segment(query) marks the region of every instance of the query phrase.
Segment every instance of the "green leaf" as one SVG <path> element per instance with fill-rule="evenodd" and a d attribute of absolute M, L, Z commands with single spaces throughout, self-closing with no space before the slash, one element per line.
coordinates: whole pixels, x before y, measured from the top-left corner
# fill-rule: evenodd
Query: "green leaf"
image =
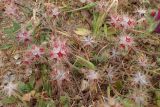
<path fill-rule="evenodd" d="M 12 44 L 5 44 L 1 46 L 0 45 L 0 50 L 4 50 L 8 49 L 12 47 Z"/>
<path fill-rule="evenodd" d="M 160 91 L 155 91 L 156 99 L 156 103 L 158 107 L 160 107 Z"/>
<path fill-rule="evenodd" d="M 32 75 L 31 76 L 29 79 L 29 83 L 33 89 L 35 82 L 35 77 L 36 76 Z"/>
<path fill-rule="evenodd" d="M 120 91 L 121 91 L 122 87 L 123 89 L 123 85 L 122 81 L 117 81 L 115 84 L 117 90 Z"/>
<path fill-rule="evenodd" d="M 40 44 L 46 41 L 49 41 L 49 36 L 50 38 L 49 32 L 42 32 L 40 35 L 40 41 L 39 39 Z"/>
<path fill-rule="evenodd" d="M 3 31 L 5 34 L 9 35 L 13 35 L 13 33 L 17 32 L 21 27 L 19 23 L 17 22 L 13 22 L 13 25 L 12 26 L 8 28 L 4 28 Z"/>
<path fill-rule="evenodd" d="M 151 22 L 149 29 L 148 28 L 149 33 L 154 31 L 156 27 L 158 24 L 154 22 L 152 24 Z"/>
<path fill-rule="evenodd" d="M 43 90 L 47 92 L 48 96 L 52 96 L 52 86 L 48 80 L 47 79 L 49 78 L 46 77 L 44 81 L 43 79 Z"/>
<path fill-rule="evenodd" d="M 133 103 L 134 102 L 126 98 L 124 100 L 123 98 L 123 103 L 124 107 L 135 107 L 137 106 Z"/>
<path fill-rule="evenodd" d="M 73 12 L 83 10 L 87 10 L 91 8 L 96 6 L 97 5 L 94 1 L 93 3 L 90 3 L 86 5 L 83 7 L 72 10 L 66 12 Z"/>
<path fill-rule="evenodd" d="M 69 104 L 70 100 L 68 96 L 60 96 L 60 103 L 61 103 L 63 107 L 69 107 Z"/>
<path fill-rule="evenodd" d="M 52 85 L 50 83 L 49 79 L 47 78 L 49 78 L 47 65 L 43 64 L 42 63 L 41 68 L 42 78 L 41 76 L 43 83 L 43 90 L 47 92 L 48 96 L 52 96 Z"/>
<path fill-rule="evenodd" d="M 117 30 L 111 27 L 107 27 L 107 25 L 104 26 L 104 31 L 107 36 L 109 36 L 115 34 L 116 34 L 117 31 L 115 31 Z"/>
<path fill-rule="evenodd" d="M 1 103 L 4 105 L 8 104 L 12 104 L 16 102 L 18 100 L 13 96 L 9 97 L 6 97 L 1 100 Z"/>
<path fill-rule="evenodd" d="M 42 99 L 38 99 L 36 106 L 37 107 L 56 107 L 54 101 L 53 100 L 49 100 L 47 101 Z"/>
<path fill-rule="evenodd" d="M 146 19 L 149 25 L 149 27 L 146 31 L 149 33 L 153 32 L 158 24 L 160 22 L 155 21 L 155 18 L 151 17 L 149 13 L 146 15 Z"/>
<path fill-rule="evenodd" d="M 32 91 L 33 89 L 32 85 L 28 83 L 26 85 L 24 82 L 20 82 L 18 86 L 20 91 L 23 93 L 26 93 Z"/>
<path fill-rule="evenodd" d="M 83 66 L 89 69 L 91 69 L 95 70 L 95 67 L 93 63 L 89 61 L 82 57 L 78 56 L 77 57 L 76 55 L 77 59 L 75 63 L 76 64 L 78 64 L 82 66 L 83 68 Z"/>
<path fill-rule="evenodd" d="M 21 27 L 19 23 L 17 22 L 13 22 L 13 32 L 14 32 L 18 31 Z"/>
<path fill-rule="evenodd" d="M 94 14 L 93 21 L 93 31 L 95 35 L 98 35 L 100 31 L 100 29 L 102 26 L 104 22 L 107 15 L 105 14 L 107 13 L 100 14 L 102 13 L 94 13 L 93 16 Z"/>
<path fill-rule="evenodd" d="M 47 102 L 47 107 L 56 107 L 54 101 L 52 100 Z"/>

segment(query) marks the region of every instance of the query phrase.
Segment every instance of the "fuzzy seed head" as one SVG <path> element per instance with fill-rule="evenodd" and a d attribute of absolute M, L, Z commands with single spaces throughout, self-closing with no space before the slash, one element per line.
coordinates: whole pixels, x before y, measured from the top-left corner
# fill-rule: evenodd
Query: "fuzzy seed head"
<path fill-rule="evenodd" d="M 124 34 L 126 35 L 122 36 L 120 36 L 119 40 L 120 39 L 119 43 L 121 48 L 126 49 L 131 48 L 133 46 L 134 42 L 133 38 L 129 35 Z"/>
<path fill-rule="evenodd" d="M 10 97 L 12 95 L 14 95 L 15 91 L 17 88 L 17 84 L 12 83 L 14 82 L 9 82 L 8 84 L 4 86 L 3 91 Z"/>
<path fill-rule="evenodd" d="M 94 37 L 89 36 L 85 36 L 82 41 L 84 44 L 84 46 L 92 46 L 94 42 L 95 43 L 94 39 L 92 38 Z"/>
<path fill-rule="evenodd" d="M 139 72 L 137 73 L 136 73 L 133 79 L 134 83 L 142 86 L 148 85 L 149 82 L 146 76 L 147 75 L 145 75 L 140 72 Z"/>

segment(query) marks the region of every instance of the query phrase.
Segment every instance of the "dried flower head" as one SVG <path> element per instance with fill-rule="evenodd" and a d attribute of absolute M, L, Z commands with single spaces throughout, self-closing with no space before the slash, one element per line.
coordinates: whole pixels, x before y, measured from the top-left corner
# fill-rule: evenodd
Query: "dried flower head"
<path fill-rule="evenodd" d="M 148 65 L 148 60 L 146 56 L 146 55 L 143 54 L 139 56 L 138 59 L 138 64 L 143 67 L 147 67 Z"/>
<path fill-rule="evenodd" d="M 17 17 L 18 15 L 18 7 L 13 3 L 12 3 L 8 5 L 5 5 L 5 12 L 4 12 L 7 16 L 12 17 L 12 16 Z"/>
<path fill-rule="evenodd" d="M 109 67 L 107 70 L 107 77 L 110 83 L 111 82 L 112 83 L 113 82 L 113 78 L 114 78 L 116 74 L 114 73 L 116 73 L 114 69 L 114 67 L 110 66 Z"/>
<path fill-rule="evenodd" d="M 49 15 L 51 17 L 56 17 L 60 14 L 60 10 L 58 6 L 54 5 L 51 3 L 45 3 L 47 15 Z"/>
<path fill-rule="evenodd" d="M 11 72 L 7 72 L 3 77 L 2 85 L 3 84 L 7 84 L 5 83 L 13 82 L 16 78 L 16 76 Z"/>
<path fill-rule="evenodd" d="M 92 70 L 91 70 L 87 73 L 86 77 L 89 81 L 94 82 L 92 81 L 97 81 L 100 77 L 100 75 L 98 74 L 99 73 Z"/>
<path fill-rule="evenodd" d="M 108 2 L 105 0 L 101 0 L 97 2 L 97 10 L 100 12 L 105 12 L 108 5 Z"/>
<path fill-rule="evenodd" d="M 54 81 L 56 81 L 58 86 L 61 87 L 64 81 L 69 81 L 69 71 L 59 68 L 55 68 L 50 74 L 51 79 Z"/>
<path fill-rule="evenodd" d="M 60 13 L 60 11 L 58 7 L 54 7 L 51 11 L 52 11 L 52 16 L 58 16 Z"/>
<path fill-rule="evenodd" d="M 25 65 L 31 65 L 33 61 L 32 58 L 33 60 L 32 53 L 28 51 L 26 52 L 25 53 L 23 56 L 24 57 L 23 62 Z"/>
<path fill-rule="evenodd" d="M 103 103 L 103 106 L 101 107 L 124 107 L 122 105 L 116 98 L 112 97 L 107 98 L 103 97 L 107 100 Z"/>
<path fill-rule="evenodd" d="M 17 84 L 13 83 L 14 82 L 9 82 L 8 84 L 4 86 L 3 91 L 10 97 L 12 95 L 14 95 L 15 91 L 16 89 L 17 91 Z"/>
<path fill-rule="evenodd" d="M 126 49 L 131 48 L 133 46 L 134 42 L 134 40 L 130 35 L 124 34 L 123 36 L 120 36 L 119 40 L 120 39 L 119 43 L 121 48 Z"/>
<path fill-rule="evenodd" d="M 142 86 L 148 85 L 149 84 L 149 80 L 147 79 L 146 75 L 142 74 L 144 73 L 138 72 L 134 75 L 133 82 L 136 84 Z"/>
<path fill-rule="evenodd" d="M 137 106 L 147 105 L 147 102 L 148 98 L 147 93 L 141 90 L 136 90 L 132 93 L 132 97 L 135 102 Z"/>
<path fill-rule="evenodd" d="M 110 59 L 111 58 L 116 59 L 114 58 L 118 57 L 119 53 L 118 50 L 117 50 L 114 48 L 112 48 L 111 53 Z"/>
<path fill-rule="evenodd" d="M 54 40 L 52 44 L 53 49 L 52 50 L 50 53 L 50 57 L 53 59 L 55 59 L 59 60 L 65 57 L 67 53 L 67 49 L 66 42 L 67 41 L 61 40 L 59 38 L 55 40 Z"/>

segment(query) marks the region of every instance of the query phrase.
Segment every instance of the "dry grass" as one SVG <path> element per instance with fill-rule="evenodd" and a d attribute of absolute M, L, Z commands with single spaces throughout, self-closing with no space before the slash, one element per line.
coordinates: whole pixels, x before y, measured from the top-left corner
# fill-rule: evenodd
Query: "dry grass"
<path fill-rule="evenodd" d="M 0 97 L 0 106 L 5 107 L 160 107 L 160 94 L 159 90 L 160 84 L 160 34 L 154 32 L 155 28 L 159 22 L 154 20 L 150 15 L 151 9 L 155 9 L 158 13 L 159 2 L 158 0 L 142 2 L 142 0 L 104 0 L 93 2 L 95 0 L 89 0 L 85 3 L 82 3 L 78 0 L 17 0 L 12 4 L 18 9 L 14 14 L 10 15 L 6 13 L 8 0 L 2 0 L 0 3 L 0 82 L 1 86 Z M 129 27 L 125 28 L 117 23 L 116 27 L 112 26 L 111 19 L 112 15 L 118 15 L 120 16 L 127 15 L 132 18 L 137 22 L 140 18 L 145 18 L 144 23 L 137 24 L 133 27 Z M 32 38 L 28 44 L 26 41 L 21 41 L 16 37 L 23 29 L 27 29 Z M 147 11 L 144 16 L 139 17 L 135 11 L 140 8 L 144 8 Z M 43 48 L 43 52 L 38 50 L 34 51 L 33 44 L 36 44 L 37 47 Z M 7 86 L 10 83 L 17 84 L 17 88 Z M 27 60 L 30 64 L 23 63 Z M 32 54 L 26 56 L 27 52 Z M 60 50 L 55 47 L 60 46 Z M 6 91 L 6 86 L 10 88 Z M 58 54 L 54 52 L 59 50 Z M 13 92 L 9 95 L 9 91 Z M 124 36 L 126 39 L 122 40 Z"/>

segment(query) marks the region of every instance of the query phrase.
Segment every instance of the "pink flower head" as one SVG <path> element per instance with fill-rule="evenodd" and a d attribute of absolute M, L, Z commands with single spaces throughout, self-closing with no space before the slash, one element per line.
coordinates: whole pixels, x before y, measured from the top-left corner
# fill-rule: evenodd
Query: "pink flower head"
<path fill-rule="evenodd" d="M 63 40 L 62 42 L 60 39 L 58 39 L 54 41 L 53 44 L 53 48 L 51 52 L 50 51 L 50 56 L 52 59 L 56 59 L 59 60 L 63 58 L 65 55 L 66 57 L 67 51 L 66 41 Z"/>
<path fill-rule="evenodd" d="M 32 53 L 28 51 L 24 54 L 23 64 L 27 65 L 31 65 L 33 61 L 32 58 L 33 60 L 32 55 Z"/>
<path fill-rule="evenodd" d="M 8 16 L 17 16 L 18 14 L 18 7 L 13 3 L 10 4 L 5 6 L 5 12 L 4 13 Z"/>
<path fill-rule="evenodd" d="M 107 6 L 108 6 L 108 2 L 107 4 L 106 0 L 101 0 L 97 2 L 97 7 L 98 11 L 101 11 L 99 12 L 103 11 L 104 12 L 105 11 Z"/>
<path fill-rule="evenodd" d="M 116 28 L 120 28 L 121 27 L 120 23 L 122 20 L 122 18 L 118 15 L 111 15 L 111 22 L 110 22 L 112 26 Z"/>
<path fill-rule="evenodd" d="M 120 23 L 122 27 L 122 28 L 127 29 L 134 28 L 136 24 L 136 21 L 135 20 L 131 18 L 126 15 L 123 15 L 122 17 L 122 21 Z"/>
<path fill-rule="evenodd" d="M 135 20 L 131 18 L 126 15 L 121 15 L 123 16 L 117 15 L 111 15 L 111 22 L 110 22 L 113 27 L 120 29 L 120 28 L 123 29 L 127 29 L 134 28 L 136 24 L 136 21 Z"/>
<path fill-rule="evenodd" d="M 129 35 L 126 35 L 122 36 L 118 39 L 120 39 L 119 43 L 121 48 L 126 49 L 127 49 L 133 46 L 134 42 L 133 38 Z"/>
<path fill-rule="evenodd" d="M 151 12 L 151 16 L 154 17 L 155 20 L 158 21 L 160 20 L 160 9 L 156 10 L 152 10 Z"/>
<path fill-rule="evenodd" d="M 29 32 L 25 29 L 24 29 L 20 31 L 16 37 L 19 42 L 26 43 L 30 41 L 31 41 L 31 37 Z"/>
<path fill-rule="evenodd" d="M 31 52 L 33 56 L 33 57 L 37 58 L 41 57 L 44 53 L 44 48 L 36 46 L 37 45 L 33 45 L 31 51 Z"/>
<path fill-rule="evenodd" d="M 44 48 L 36 46 L 37 45 L 33 45 L 31 49 L 26 52 L 24 56 L 24 61 L 23 62 L 27 65 L 29 65 L 34 61 L 40 58 L 40 56 L 41 58 L 44 53 Z"/>
<path fill-rule="evenodd" d="M 58 86 L 61 87 L 63 82 L 65 81 L 69 81 L 69 71 L 65 71 L 64 69 L 54 69 L 50 74 L 51 79 L 54 81 L 56 81 Z"/>
<path fill-rule="evenodd" d="M 4 2 L 6 4 L 10 4 L 15 2 L 15 0 L 2 0 L 2 2 Z"/>
<path fill-rule="evenodd" d="M 153 10 L 151 11 L 151 15 L 154 19 L 154 20 L 158 22 L 156 23 L 158 23 L 154 30 L 154 32 L 159 33 L 160 33 L 160 23 L 158 21 L 160 21 L 160 8 L 157 10 Z"/>

